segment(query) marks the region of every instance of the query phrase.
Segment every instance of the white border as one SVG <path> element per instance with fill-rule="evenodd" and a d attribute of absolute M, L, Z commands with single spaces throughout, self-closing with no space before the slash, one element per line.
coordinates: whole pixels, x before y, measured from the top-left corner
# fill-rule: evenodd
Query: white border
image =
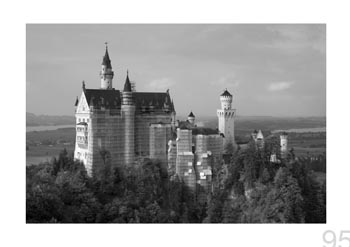
<path fill-rule="evenodd" d="M 325 230 L 332 229 L 338 234 L 340 230 L 350 230 L 349 204 L 349 169 L 348 146 L 349 112 L 348 107 L 349 81 L 349 48 L 350 44 L 349 31 L 349 8 L 344 1 L 307 1 L 303 0 L 277 1 L 266 0 L 262 1 L 191 1 L 180 0 L 174 1 L 141 1 L 129 0 L 124 2 L 110 1 L 46 1 L 6 1 L 1 4 L 1 70 L 2 74 L 1 121 L 2 136 L 1 141 L 1 211 L 1 246 L 132 246 L 136 245 L 163 246 L 195 245 L 204 246 L 323 246 L 322 235 Z M 41 225 L 25 225 L 25 151 L 24 147 L 25 127 L 25 23 L 145 23 L 327 23 L 327 120 L 328 138 L 327 147 L 328 165 L 327 183 L 328 187 L 327 225 L 207 225 Z M 348 246 L 345 241 L 342 246 Z"/>

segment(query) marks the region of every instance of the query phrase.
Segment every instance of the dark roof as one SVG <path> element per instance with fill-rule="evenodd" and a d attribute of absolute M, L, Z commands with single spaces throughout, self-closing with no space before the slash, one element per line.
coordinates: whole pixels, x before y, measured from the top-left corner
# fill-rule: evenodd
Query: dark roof
<path fill-rule="evenodd" d="M 219 131 L 216 129 L 209 128 L 203 127 L 198 127 L 194 125 L 187 121 L 180 121 L 178 127 L 181 129 L 187 129 L 192 130 L 192 135 L 206 135 L 219 134 Z"/>
<path fill-rule="evenodd" d="M 118 90 L 92 89 L 86 89 L 85 91 L 85 95 L 88 105 L 98 107 L 103 106 L 108 109 L 115 109 L 121 106 L 121 98 L 120 91 Z"/>
<path fill-rule="evenodd" d="M 192 129 L 192 135 L 207 135 L 220 134 L 217 132 L 219 131 L 211 128 L 197 127 Z"/>
<path fill-rule="evenodd" d="M 170 96 L 168 93 L 158 92 L 133 92 L 136 108 L 137 109 L 145 108 L 160 109 L 169 109 L 169 111 L 174 111 L 174 106 L 171 101 Z"/>
<path fill-rule="evenodd" d="M 232 96 L 227 90 L 226 88 L 225 91 L 220 95 L 223 96 Z"/>
<path fill-rule="evenodd" d="M 143 109 L 146 111 L 150 109 L 156 110 L 160 110 L 167 109 L 171 112 L 175 110 L 169 95 L 168 93 L 156 92 L 132 92 L 137 111 Z M 107 109 L 113 109 L 120 108 L 122 96 L 120 90 L 90 89 L 86 89 L 84 93 L 89 106 L 99 107 L 103 106 Z"/>
<path fill-rule="evenodd" d="M 255 134 L 259 133 L 258 132 L 256 129 L 252 132 Z"/>
<path fill-rule="evenodd" d="M 131 85 L 128 75 L 128 71 L 127 74 L 126 80 L 124 85 L 124 89 L 123 92 L 131 92 L 132 90 L 131 89 Z"/>
<path fill-rule="evenodd" d="M 189 117 L 193 117 L 194 119 L 195 116 L 192 111 L 191 111 L 189 115 L 187 116 Z"/>
<path fill-rule="evenodd" d="M 111 62 L 110 57 L 109 59 L 108 49 L 106 46 L 106 51 L 104 56 L 103 58 L 102 65 L 105 65 L 107 68 L 112 69 Z"/>
<path fill-rule="evenodd" d="M 75 102 L 75 106 L 77 106 L 79 102 L 78 95 Z"/>
<path fill-rule="evenodd" d="M 191 129 L 195 128 L 195 125 L 191 123 L 188 121 L 179 121 L 178 123 L 178 127 L 181 129 Z"/>

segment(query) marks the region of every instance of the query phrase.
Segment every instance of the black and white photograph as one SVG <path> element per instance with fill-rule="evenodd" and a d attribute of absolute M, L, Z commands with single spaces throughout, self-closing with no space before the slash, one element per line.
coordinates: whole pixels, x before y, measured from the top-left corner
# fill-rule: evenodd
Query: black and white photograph
<path fill-rule="evenodd" d="M 350 117 L 348 113 L 350 84 L 349 62 L 350 52 L 349 5 L 346 1 L 312 0 L 259 0 L 232 1 L 228 0 L 174 1 L 154 0 L 56 1 L 34 0 L 30 1 L 14 0 L 2 2 L 0 12 L 2 37 L 0 43 L 2 81 L 1 86 L 1 134 L 0 223 L 1 229 L 0 246 L 51 247 L 143 246 L 162 247 L 196 246 L 205 247 L 282 247 L 350 247 L 350 198 L 347 191 L 350 186 L 348 158 Z"/>
<path fill-rule="evenodd" d="M 26 24 L 26 223 L 270 223 L 327 223 L 327 178 L 326 83 L 326 23 L 273 24 L 100 24 Z"/>

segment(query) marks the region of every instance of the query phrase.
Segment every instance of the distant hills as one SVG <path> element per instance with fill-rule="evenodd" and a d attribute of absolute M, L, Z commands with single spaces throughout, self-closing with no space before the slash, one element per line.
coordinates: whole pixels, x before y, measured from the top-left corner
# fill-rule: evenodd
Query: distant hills
<path fill-rule="evenodd" d="M 235 128 L 238 132 L 243 131 L 251 131 L 255 129 L 261 129 L 266 131 L 270 131 L 278 129 L 306 128 L 325 127 L 326 125 L 326 117 L 283 117 L 261 116 L 237 116 L 235 122 Z M 75 125 L 75 116 L 63 115 L 64 116 L 41 115 L 36 115 L 32 113 L 26 112 L 26 126 L 44 126 L 67 125 Z M 212 128 L 217 128 L 218 121 L 216 116 L 206 117 L 202 117 L 198 116 L 196 120 L 199 127 L 200 126 Z M 178 117 L 177 119 L 184 120 L 188 117 Z"/>
<path fill-rule="evenodd" d="M 238 132 L 249 132 L 255 129 L 260 129 L 264 131 L 283 130 L 289 129 L 304 128 L 311 128 L 326 127 L 326 117 L 284 117 L 262 116 L 237 116 L 235 120 L 235 130 Z M 211 117 L 198 117 L 197 123 L 206 127 L 217 128 L 218 121 L 216 116 Z"/>
<path fill-rule="evenodd" d="M 26 112 L 26 126 L 45 126 L 62 125 L 66 125 L 75 124 L 75 117 L 66 115 L 61 116 L 41 115 L 36 115 L 32 113 Z"/>

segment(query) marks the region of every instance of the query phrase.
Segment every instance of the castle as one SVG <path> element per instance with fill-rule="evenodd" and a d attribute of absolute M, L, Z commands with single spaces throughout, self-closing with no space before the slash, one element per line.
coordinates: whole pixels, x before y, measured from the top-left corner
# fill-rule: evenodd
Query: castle
<path fill-rule="evenodd" d="M 129 166 L 133 165 L 139 159 L 147 157 L 164 159 L 167 151 L 166 144 L 171 137 L 172 130 L 174 125 L 176 112 L 169 91 L 160 93 L 150 92 L 134 92 L 127 72 L 125 83 L 122 91 L 116 90 L 113 86 L 113 79 L 114 75 L 108 51 L 107 45 L 106 50 L 102 62 L 100 74 L 100 89 L 88 89 L 83 81 L 81 97 L 77 98 L 75 105 L 76 129 L 76 142 L 74 154 L 74 158 L 83 162 L 89 175 L 93 175 L 96 170 L 108 161 L 114 166 L 124 165 Z"/>
<path fill-rule="evenodd" d="M 138 164 L 147 158 L 160 161 L 163 166 L 167 168 L 169 173 L 178 176 L 189 187 L 194 190 L 198 184 L 209 190 L 211 186 L 213 164 L 221 164 L 223 159 L 224 147 L 229 146 L 236 147 L 234 125 L 236 110 L 232 108 L 233 96 L 226 90 L 220 95 L 221 109 L 217 109 L 218 129 L 197 127 L 193 111 L 189 114 L 186 121 L 176 121 L 176 113 L 173 101 L 168 90 L 164 92 L 136 92 L 135 87 L 130 81 L 128 71 L 122 91 L 117 90 L 113 86 L 114 73 L 108 51 L 107 46 L 103 57 L 100 74 L 100 89 L 88 89 L 83 80 L 81 96 L 76 99 L 75 106 L 76 128 L 76 140 L 74 158 L 82 162 L 90 176 L 94 176 L 98 170 L 108 164 L 115 166 L 132 166 Z"/>

